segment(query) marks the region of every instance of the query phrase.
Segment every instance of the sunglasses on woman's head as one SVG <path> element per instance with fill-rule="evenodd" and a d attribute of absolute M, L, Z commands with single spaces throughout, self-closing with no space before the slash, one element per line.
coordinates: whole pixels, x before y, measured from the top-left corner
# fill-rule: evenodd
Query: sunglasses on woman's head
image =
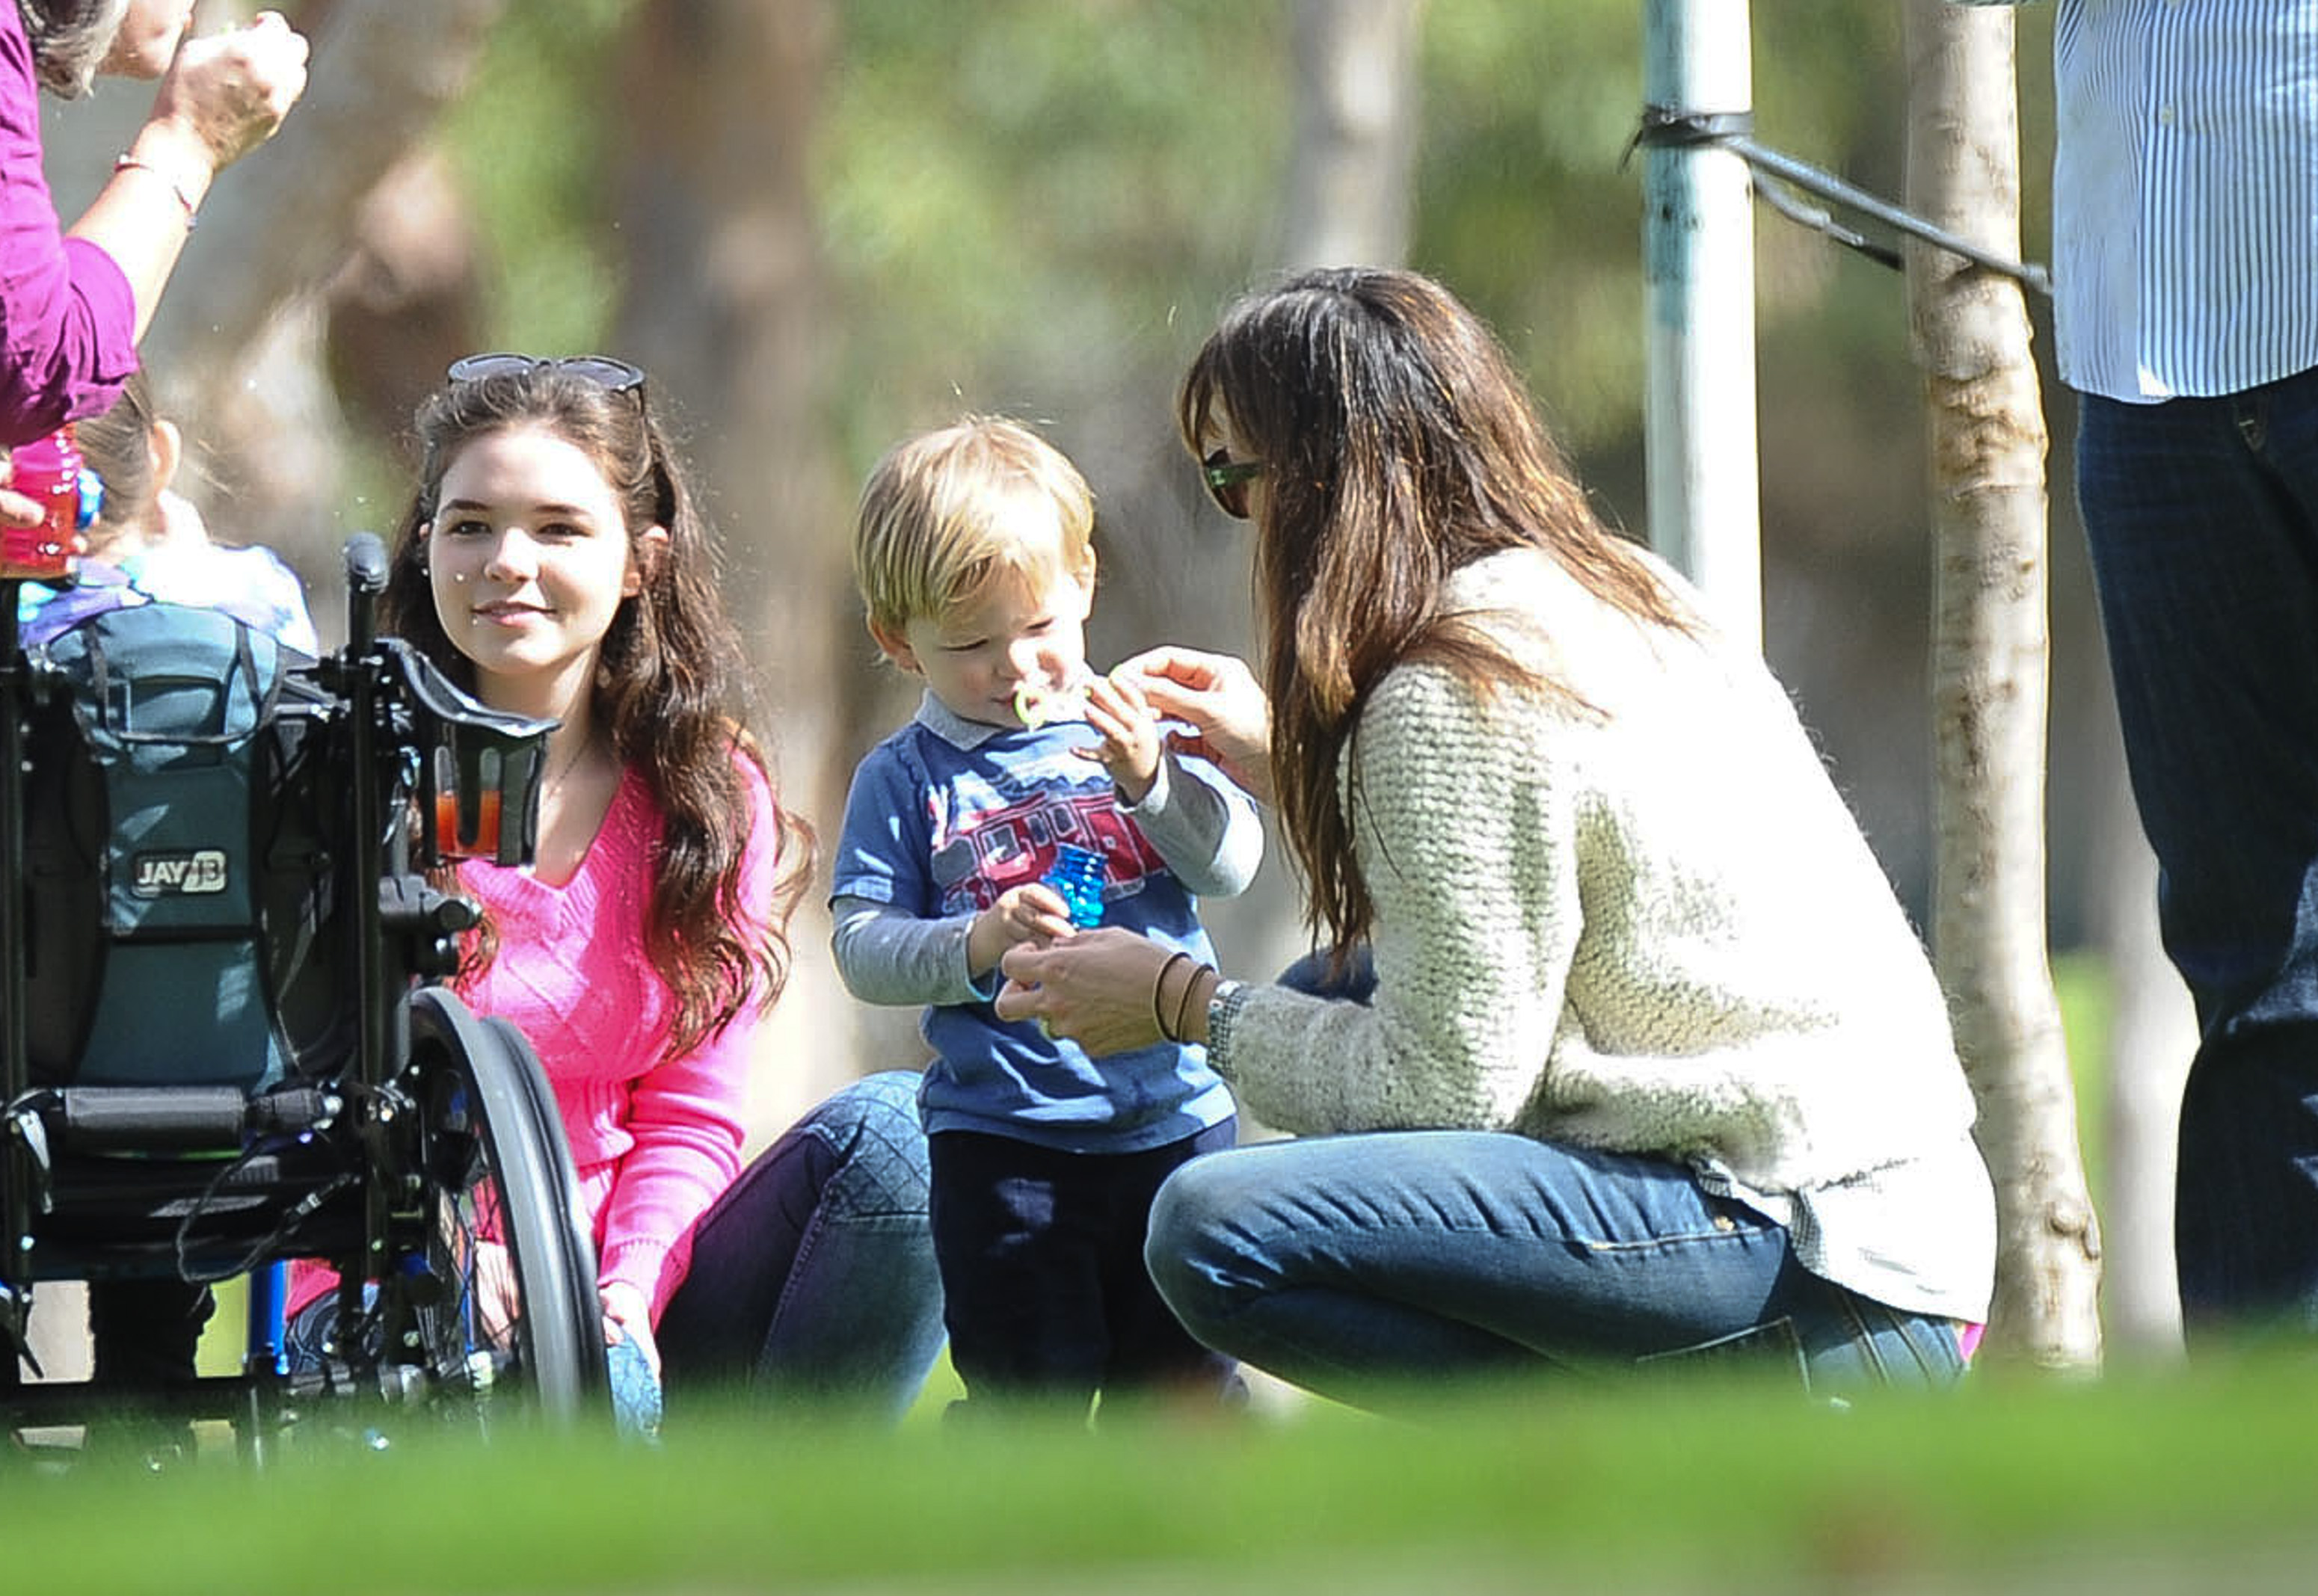
<path fill-rule="evenodd" d="M 1221 447 L 1207 454 L 1201 465 L 1203 480 L 1215 503 L 1229 517 L 1244 520 L 1249 517 L 1248 484 L 1263 474 L 1263 463 L 1257 461 L 1231 462 Z"/>
<path fill-rule="evenodd" d="M 454 361 L 447 370 L 448 380 L 455 384 L 500 377 L 526 377 L 541 372 L 564 372 L 593 383 L 612 393 L 633 395 L 641 419 L 645 414 L 645 373 L 641 368 L 615 358 L 598 354 L 561 357 L 541 357 L 523 354 L 504 352 L 472 354 Z M 655 485 L 656 514 L 660 525 L 671 525 L 676 514 L 674 489 L 669 470 L 653 442 L 651 463 Z"/>
<path fill-rule="evenodd" d="M 645 382 L 645 372 L 631 363 L 606 356 L 539 357 L 517 353 L 490 353 L 470 355 L 456 361 L 448 368 L 448 380 L 457 383 L 505 376 L 527 376 L 542 371 L 560 371 L 595 383 L 615 393 L 640 392 Z"/>

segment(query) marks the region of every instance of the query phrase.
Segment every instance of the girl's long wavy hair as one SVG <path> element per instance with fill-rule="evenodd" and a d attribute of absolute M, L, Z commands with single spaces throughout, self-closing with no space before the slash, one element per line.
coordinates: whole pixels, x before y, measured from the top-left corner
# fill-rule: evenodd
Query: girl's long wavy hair
<path fill-rule="evenodd" d="M 1247 296 L 1229 310 L 1194 359 L 1178 397 L 1178 426 L 1196 458 L 1228 426 L 1236 443 L 1263 464 L 1256 500 L 1255 601 L 1264 639 L 1262 674 L 1272 704 L 1271 769 L 1282 829 L 1308 888 L 1307 922 L 1327 932 L 1338 959 L 1371 932 L 1373 904 L 1351 845 L 1357 793 L 1340 802 L 1337 772 L 1369 695 L 1394 666 L 1421 661 L 1446 668 L 1487 695 L 1511 685 L 1583 704 L 1568 685 L 1541 677 L 1448 604 L 1444 586 L 1455 571 L 1491 553 L 1524 547 L 1545 551 L 1600 600 L 1643 622 L 1688 632 L 1695 623 L 1632 545 L 1602 524 L 1542 425 L 1508 357 L 1488 329 L 1443 287 L 1413 272 L 1352 268 L 1312 271 Z"/>
<path fill-rule="evenodd" d="M 422 404 L 415 426 L 423 456 L 419 485 L 397 535 L 381 616 L 386 629 L 409 640 L 464 688 L 476 685 L 472 663 L 453 645 L 434 605 L 421 534 L 435 516 L 443 477 L 458 453 L 479 437 L 512 427 L 542 426 L 589 456 L 621 502 L 643 584 L 620 605 L 601 643 L 591 707 L 623 766 L 638 770 L 665 818 L 644 928 L 647 956 L 677 999 L 668 1055 L 684 1054 L 752 1006 L 768 1010 L 784 988 L 792 958 L 786 927 L 810 878 L 813 841 L 806 822 L 775 801 L 776 849 L 777 885 L 772 904 L 742 902 L 743 852 L 750 840 L 751 806 L 736 756 L 754 766 L 772 789 L 771 771 L 749 730 L 750 677 L 739 637 L 719 597 L 716 544 L 681 463 L 649 409 L 643 387 L 621 391 L 544 361 L 527 371 L 452 383 Z M 657 550 L 634 540 L 654 524 L 667 528 L 668 542 Z M 486 937 L 472 962 L 487 963 L 492 947 Z"/>

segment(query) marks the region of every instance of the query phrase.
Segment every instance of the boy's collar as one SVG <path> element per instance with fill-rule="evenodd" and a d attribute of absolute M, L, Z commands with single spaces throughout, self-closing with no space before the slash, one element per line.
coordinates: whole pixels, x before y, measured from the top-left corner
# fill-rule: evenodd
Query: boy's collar
<path fill-rule="evenodd" d="M 995 737 L 1005 734 L 1010 729 L 966 720 L 949 709 L 930 689 L 922 694 L 921 703 L 913 718 L 920 724 L 961 750 L 969 750 Z"/>

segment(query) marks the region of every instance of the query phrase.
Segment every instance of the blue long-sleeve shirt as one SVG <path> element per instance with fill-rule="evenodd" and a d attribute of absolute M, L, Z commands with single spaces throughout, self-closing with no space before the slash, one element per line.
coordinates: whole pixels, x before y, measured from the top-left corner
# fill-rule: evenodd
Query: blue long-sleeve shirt
<path fill-rule="evenodd" d="M 1065 722 L 1033 731 L 982 726 L 952 714 L 929 694 L 913 720 L 867 756 L 856 774 L 836 856 L 832 888 L 836 964 L 850 991 L 867 1002 L 927 1005 L 921 1029 L 936 1054 L 920 1095 L 927 1130 L 972 1129 L 1073 1152 L 1128 1152 L 1166 1144 L 1222 1122 L 1235 1112 L 1230 1095 L 1197 1045 L 1167 1044 L 1099 1059 L 1027 1022 L 1001 1021 L 992 1006 L 997 978 L 977 984 L 968 973 L 965 941 L 974 916 L 1011 886 L 1043 878 L 1063 843 L 1094 848 L 1106 857 L 1103 923 L 1135 930 L 1212 963 L 1214 950 L 1196 915 L 1196 897 L 1233 895 L 1250 881 L 1261 857 L 1262 830 L 1252 801 L 1207 763 L 1167 755 L 1151 793 L 1129 809 L 1101 766 L 1073 751 L 1095 741 L 1085 724 Z"/>

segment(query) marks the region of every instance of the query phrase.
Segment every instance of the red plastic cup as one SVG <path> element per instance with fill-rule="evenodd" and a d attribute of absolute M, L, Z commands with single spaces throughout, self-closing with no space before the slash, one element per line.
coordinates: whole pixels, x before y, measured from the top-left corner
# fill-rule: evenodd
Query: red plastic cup
<path fill-rule="evenodd" d="M 68 574 L 76 533 L 94 521 L 101 495 L 78 451 L 70 423 L 56 432 L 11 450 L 10 489 L 43 505 L 43 520 L 34 526 L 0 526 L 0 577 L 57 581 Z"/>

